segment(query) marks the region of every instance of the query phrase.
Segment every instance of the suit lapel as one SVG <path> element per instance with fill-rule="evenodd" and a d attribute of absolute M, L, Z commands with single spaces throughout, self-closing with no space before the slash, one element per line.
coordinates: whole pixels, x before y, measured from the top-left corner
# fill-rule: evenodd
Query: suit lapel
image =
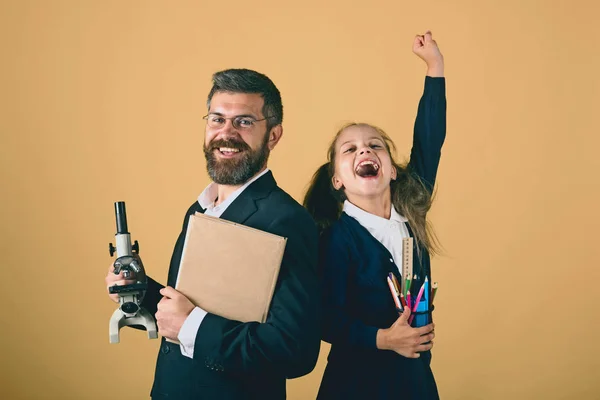
<path fill-rule="evenodd" d="M 256 201 L 269 195 L 276 186 L 276 182 L 274 179 L 271 170 L 251 184 L 230 204 L 221 216 L 222 219 L 242 224 L 257 211 Z"/>

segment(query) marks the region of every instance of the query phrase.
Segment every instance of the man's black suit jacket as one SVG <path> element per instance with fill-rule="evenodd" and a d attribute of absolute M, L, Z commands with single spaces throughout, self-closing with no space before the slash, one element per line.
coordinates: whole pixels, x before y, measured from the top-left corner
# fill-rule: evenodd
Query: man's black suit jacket
<path fill-rule="evenodd" d="M 307 211 L 277 185 L 270 171 L 246 188 L 224 212 L 221 218 L 288 238 L 279 276 L 266 323 L 242 323 L 208 313 L 202 322 L 197 334 L 193 359 L 183 356 L 178 345 L 161 340 L 151 397 L 157 399 L 286 399 L 286 378 L 294 378 L 310 373 L 317 361 L 320 345 L 319 306 L 320 292 L 317 272 L 318 238 L 316 226 Z M 175 287 L 189 216 L 196 212 L 205 212 L 196 201 L 186 213 L 182 230 L 176 243 L 169 268 L 168 285 Z M 154 316 L 160 296 L 158 292 L 162 286 L 151 279 L 143 304 Z"/>

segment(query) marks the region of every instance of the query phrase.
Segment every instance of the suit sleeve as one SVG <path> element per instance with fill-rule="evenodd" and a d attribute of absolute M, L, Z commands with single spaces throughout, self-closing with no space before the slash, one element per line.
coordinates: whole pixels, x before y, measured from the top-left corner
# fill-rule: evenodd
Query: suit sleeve
<path fill-rule="evenodd" d="M 446 113 L 445 78 L 435 78 L 426 76 L 425 80 L 425 84 L 423 96 L 420 100 L 414 127 L 413 145 L 409 162 L 408 167 L 411 172 L 419 176 L 430 192 L 433 192 L 436 176 L 441 155 L 441 149 L 445 139 L 446 131 Z"/>
<path fill-rule="evenodd" d="M 315 367 L 320 347 L 319 304 L 319 283 L 316 269 L 317 259 L 317 230 L 311 218 L 303 211 L 273 222 L 268 231 L 288 238 L 280 270 L 269 313 L 265 323 L 252 322 L 246 323 L 231 320 L 209 313 L 205 317 L 198 331 L 194 353 L 194 360 L 223 372 L 248 375 L 267 373 L 293 378 L 308 374 Z"/>
<path fill-rule="evenodd" d="M 352 267 L 349 244 L 339 232 L 325 231 L 322 236 L 320 246 L 319 265 L 323 275 L 323 340 L 329 343 L 376 349 L 376 339 L 378 328 L 374 326 L 370 326 L 351 315 L 352 289 L 352 281 L 355 274 Z"/>

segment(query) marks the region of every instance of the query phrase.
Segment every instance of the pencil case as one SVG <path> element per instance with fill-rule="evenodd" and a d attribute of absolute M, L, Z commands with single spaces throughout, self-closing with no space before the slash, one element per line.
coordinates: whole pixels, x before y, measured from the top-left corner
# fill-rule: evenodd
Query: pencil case
<path fill-rule="evenodd" d="M 425 326 L 433 322 L 432 319 L 432 313 L 434 309 L 434 305 L 430 305 L 432 306 L 421 310 L 417 307 L 417 311 L 412 312 L 409 319 L 411 327 L 420 327 Z M 423 300 L 422 303 L 426 303 Z"/>

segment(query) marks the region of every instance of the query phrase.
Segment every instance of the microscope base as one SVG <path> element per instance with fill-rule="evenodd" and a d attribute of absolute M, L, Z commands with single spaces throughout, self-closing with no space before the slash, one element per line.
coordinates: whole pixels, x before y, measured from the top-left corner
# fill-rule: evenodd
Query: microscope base
<path fill-rule="evenodd" d="M 119 307 L 113 314 L 110 320 L 109 331 L 109 335 L 110 343 L 119 343 L 120 341 L 119 331 L 122 327 L 136 325 L 145 327 L 148 335 L 149 340 L 158 338 L 157 328 L 154 320 L 151 315 L 147 310 L 140 308 L 136 316 L 132 317 L 126 317 Z"/>

